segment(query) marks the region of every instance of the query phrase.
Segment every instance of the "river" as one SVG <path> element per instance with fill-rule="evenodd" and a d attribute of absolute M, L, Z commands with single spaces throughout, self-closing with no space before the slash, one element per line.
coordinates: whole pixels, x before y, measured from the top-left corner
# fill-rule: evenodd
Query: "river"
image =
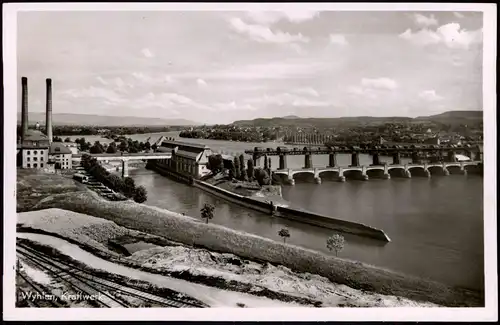
<path fill-rule="evenodd" d="M 376 241 L 346 235 L 347 244 L 339 256 L 398 271 L 454 285 L 484 290 L 483 197 L 483 180 L 481 176 L 467 175 L 435 176 L 429 179 L 421 177 L 407 179 L 394 177 L 390 180 L 372 179 L 366 182 L 352 180 L 342 183 L 324 180 L 321 185 L 297 181 L 295 186 L 283 186 L 283 197 L 294 205 L 316 212 L 347 220 L 361 222 L 384 230 L 392 240 L 386 245 Z M 290 243 L 328 253 L 325 240 L 332 234 L 330 230 L 270 216 L 232 204 L 208 194 L 199 189 L 190 187 L 144 169 L 130 171 L 137 184 L 145 186 L 148 191 L 148 204 L 198 217 L 205 202 L 216 205 L 215 217 L 211 222 L 273 239 L 280 240 L 278 233 L 281 228 L 287 227 L 291 233 Z M 181 141 L 205 143 L 215 151 L 229 153 L 242 152 L 255 146 L 276 147 L 280 143 L 259 144 L 193 139 L 181 139 Z M 288 156 L 288 167 L 303 167 L 304 156 Z M 313 156 L 313 166 L 327 166 L 328 156 Z M 350 155 L 338 155 L 338 165 L 349 165 Z M 150 136 L 155 140 L 162 134 L 129 136 L 142 142 Z M 360 164 L 369 164 L 372 158 L 361 154 Z M 178 131 L 162 135 L 177 137 Z M 277 166 L 277 157 L 272 157 L 272 165 Z"/>

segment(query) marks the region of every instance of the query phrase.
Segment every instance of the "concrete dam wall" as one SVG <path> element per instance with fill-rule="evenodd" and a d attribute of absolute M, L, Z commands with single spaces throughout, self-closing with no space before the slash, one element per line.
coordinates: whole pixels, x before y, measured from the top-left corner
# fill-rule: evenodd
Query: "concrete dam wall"
<path fill-rule="evenodd" d="M 341 232 L 375 239 L 387 242 L 390 242 L 390 239 L 384 231 L 379 229 L 362 224 L 333 218 L 323 215 L 303 210 L 300 210 L 287 207 L 277 206 L 277 211 L 276 216 L 316 226 L 327 228 Z M 225 199 L 236 204 L 265 213 L 271 214 L 272 208 L 271 204 L 240 195 L 199 180 L 194 180 L 193 185 L 207 192 Z"/>

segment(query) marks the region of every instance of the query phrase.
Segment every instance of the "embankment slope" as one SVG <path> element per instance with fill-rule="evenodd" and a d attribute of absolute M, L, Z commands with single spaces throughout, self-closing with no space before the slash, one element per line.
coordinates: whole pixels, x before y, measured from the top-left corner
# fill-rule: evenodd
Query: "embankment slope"
<path fill-rule="evenodd" d="M 164 237 L 170 240 L 193 246 L 202 247 L 212 251 L 230 253 L 251 260 L 285 266 L 297 272 L 316 274 L 327 278 L 334 283 L 343 284 L 352 288 L 388 295 L 401 296 L 412 300 L 425 301 L 447 306 L 484 306 L 483 294 L 451 286 L 402 274 L 360 263 L 330 256 L 314 251 L 282 243 L 247 233 L 240 232 L 217 225 L 203 223 L 176 213 L 153 208 L 132 202 L 109 202 L 88 191 L 78 191 L 59 194 L 52 194 L 42 198 L 29 210 L 37 210 L 51 208 L 60 208 L 110 220 L 121 226 Z"/>

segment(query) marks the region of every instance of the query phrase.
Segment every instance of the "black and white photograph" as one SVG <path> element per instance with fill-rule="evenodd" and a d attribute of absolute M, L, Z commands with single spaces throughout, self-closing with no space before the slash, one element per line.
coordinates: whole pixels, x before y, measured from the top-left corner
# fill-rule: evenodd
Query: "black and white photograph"
<path fill-rule="evenodd" d="M 205 3 L 165 4 L 115 3 L 18 3 L 4 6 L 4 316 L 12 320 L 442 320 L 498 320 L 496 230 L 496 4 L 411 4 Z"/>

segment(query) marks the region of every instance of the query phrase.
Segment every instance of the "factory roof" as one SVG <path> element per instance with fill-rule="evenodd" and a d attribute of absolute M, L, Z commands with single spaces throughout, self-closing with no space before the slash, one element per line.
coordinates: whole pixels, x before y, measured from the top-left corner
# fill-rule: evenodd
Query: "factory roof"
<path fill-rule="evenodd" d="M 24 140 L 31 141 L 40 141 L 49 140 L 47 136 L 40 131 L 38 130 L 29 129 L 26 133 L 24 139 Z"/>
<path fill-rule="evenodd" d="M 52 142 L 49 149 L 49 154 L 53 155 L 54 154 L 70 154 L 72 153 L 70 149 L 66 147 L 63 143 L 59 142 Z"/>
<path fill-rule="evenodd" d="M 201 150 L 206 150 L 210 148 L 204 144 L 200 144 L 194 143 L 184 142 L 167 140 L 163 140 L 161 144 L 161 146 L 175 147 L 180 146 L 184 147 L 200 149 Z"/>
<path fill-rule="evenodd" d="M 199 158 L 200 152 L 197 153 L 183 150 L 179 150 L 174 154 L 177 156 L 178 156 L 189 159 L 196 160 Z"/>

